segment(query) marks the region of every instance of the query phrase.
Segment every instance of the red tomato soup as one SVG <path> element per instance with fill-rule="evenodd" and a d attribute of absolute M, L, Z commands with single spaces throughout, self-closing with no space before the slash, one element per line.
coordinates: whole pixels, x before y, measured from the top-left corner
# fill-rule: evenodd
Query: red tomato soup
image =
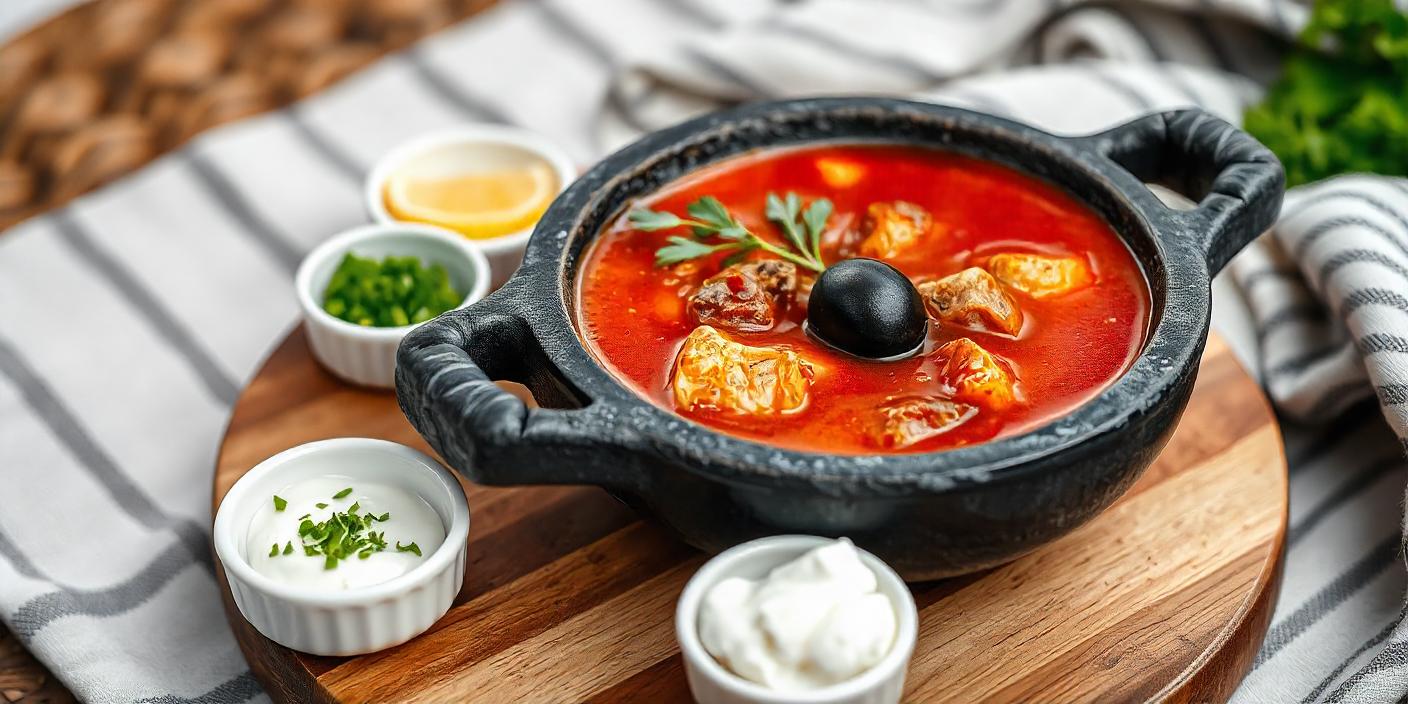
<path fill-rule="evenodd" d="M 821 197 L 835 204 L 819 248 L 826 265 L 864 252 L 897 268 L 918 285 L 976 267 L 999 276 L 1000 293 L 1020 311 L 1021 324 L 1009 333 L 971 317 L 956 322 L 931 314 L 921 354 L 890 362 L 859 359 L 819 342 L 804 331 L 807 293 L 816 273 L 798 266 L 796 291 L 773 300 L 775 316 L 767 324 L 738 329 L 715 326 L 725 339 L 776 354 L 790 350 L 803 367 L 804 402 L 781 408 L 736 408 L 724 403 L 683 403 L 674 380 L 682 348 L 701 322 L 691 301 L 708 279 L 739 263 L 719 253 L 658 267 L 655 254 L 673 236 L 691 237 L 689 227 L 641 231 L 622 212 L 585 251 L 577 281 L 577 323 L 590 351 L 615 376 L 652 403 L 714 429 L 751 440 L 802 451 L 854 454 L 937 451 L 1026 431 L 1062 415 L 1089 400 L 1126 370 L 1144 343 L 1150 307 L 1147 282 L 1129 250 L 1100 216 L 1057 188 L 1006 167 L 937 150 L 885 145 L 827 145 L 756 152 L 711 166 L 630 206 L 687 217 L 686 206 L 704 196 L 715 196 L 752 234 L 785 248 L 784 232 L 765 215 L 767 193 L 796 193 L 803 207 Z M 966 337 L 982 349 L 1011 386 L 1011 403 L 973 401 L 958 394 L 949 342 Z M 1079 268 L 1078 284 L 1052 292 L 1008 283 L 992 264 L 996 255 L 1038 255 Z M 874 204 L 897 204 L 928 215 L 912 222 L 918 235 L 903 248 L 868 245 L 877 221 Z M 925 410 L 902 410 L 911 399 L 924 399 Z M 746 263 L 777 258 L 754 249 Z M 736 367 L 735 377 L 751 369 L 745 361 Z M 706 245 L 726 242 L 713 236 L 699 240 Z"/>

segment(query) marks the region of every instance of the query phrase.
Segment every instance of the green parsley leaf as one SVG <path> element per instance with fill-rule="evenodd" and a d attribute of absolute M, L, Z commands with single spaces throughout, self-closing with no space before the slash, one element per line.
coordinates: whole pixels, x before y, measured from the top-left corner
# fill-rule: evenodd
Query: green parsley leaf
<path fill-rule="evenodd" d="M 677 216 L 672 213 L 641 208 L 633 211 L 628 215 L 628 219 L 632 226 L 640 230 L 648 232 L 674 228 L 682 226 L 684 222 Z"/>
<path fill-rule="evenodd" d="M 324 502 L 320 502 L 315 504 L 315 507 L 319 509 L 324 509 L 326 508 L 330 505 Z"/>
<path fill-rule="evenodd" d="M 273 504 L 276 512 L 284 511 L 287 505 L 287 501 L 277 495 L 273 495 Z"/>
<path fill-rule="evenodd" d="M 800 198 L 794 193 L 788 192 L 784 200 L 771 192 L 766 195 L 765 215 L 768 219 L 778 225 L 789 242 L 799 251 L 806 253 L 810 251 L 804 242 L 802 236 L 797 227 L 797 222 L 800 212 Z"/>
<path fill-rule="evenodd" d="M 820 246 L 822 236 L 825 231 L 827 223 L 834 209 L 834 205 L 829 199 L 823 198 L 814 199 L 801 216 L 808 233 L 808 242 L 809 248 L 816 260 L 821 261 Z"/>
<path fill-rule="evenodd" d="M 410 552 L 418 556 L 422 556 L 421 550 L 415 542 L 412 542 L 404 546 L 398 541 L 395 546 L 398 552 Z"/>
<path fill-rule="evenodd" d="M 671 244 L 659 248 L 656 252 L 656 266 L 666 266 L 708 255 L 718 251 L 736 248 L 734 244 L 708 245 L 680 236 L 672 236 L 667 239 Z"/>
<path fill-rule="evenodd" d="M 282 555 L 290 555 L 293 551 L 293 547 L 291 541 L 288 541 L 282 551 Z"/>
<path fill-rule="evenodd" d="M 686 212 L 694 219 L 716 230 L 724 228 L 734 224 L 734 220 L 723 203 L 713 196 L 705 196 L 687 205 Z"/>
<path fill-rule="evenodd" d="M 276 542 L 271 548 L 269 553 L 269 557 L 273 557 L 279 555 L 279 547 Z"/>
<path fill-rule="evenodd" d="M 353 492 L 353 488 L 349 487 L 340 491 L 333 495 L 332 499 L 340 499 L 344 498 L 349 495 Z"/>

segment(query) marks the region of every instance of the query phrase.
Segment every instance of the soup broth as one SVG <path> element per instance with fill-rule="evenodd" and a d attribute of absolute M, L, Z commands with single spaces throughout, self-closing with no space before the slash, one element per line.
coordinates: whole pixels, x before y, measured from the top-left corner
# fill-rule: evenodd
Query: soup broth
<path fill-rule="evenodd" d="M 644 229 L 623 213 L 609 224 L 584 253 L 577 280 L 577 323 L 587 348 L 611 373 L 650 402 L 721 432 L 795 450 L 855 454 L 933 451 L 978 443 L 1031 429 L 1078 407 L 1116 379 L 1136 357 L 1147 332 L 1150 298 L 1144 275 L 1126 246 L 1100 216 L 1054 186 L 1000 165 L 937 150 L 885 145 L 825 145 L 752 153 L 708 167 L 649 196 L 631 207 L 687 217 L 690 204 L 712 195 L 750 232 L 784 250 L 789 242 L 783 229 L 768 219 L 768 194 L 795 193 L 802 207 L 824 197 L 834 206 L 819 240 L 824 263 L 865 255 L 889 263 L 918 285 L 931 316 L 920 353 L 894 362 L 856 358 L 818 341 L 803 328 L 813 271 L 798 266 L 790 289 L 750 266 L 779 258 L 756 248 L 739 262 L 723 251 L 660 266 L 656 254 L 674 235 L 707 245 L 728 242 L 717 237 L 693 238 L 689 227 Z M 722 370 L 708 355 L 742 350 L 754 355 Z M 726 298 L 751 295 L 771 303 L 739 313 Z M 743 384 L 735 393 L 718 394 L 721 377 Z M 700 369 L 713 369 L 723 376 L 681 379 Z M 988 385 L 995 377 L 1005 390 L 994 395 Z M 983 304 L 975 312 L 960 305 L 975 300 Z"/>

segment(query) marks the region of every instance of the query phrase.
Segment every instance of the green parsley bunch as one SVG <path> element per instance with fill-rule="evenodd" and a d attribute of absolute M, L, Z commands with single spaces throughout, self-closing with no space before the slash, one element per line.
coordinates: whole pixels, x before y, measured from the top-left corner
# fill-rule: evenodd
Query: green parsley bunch
<path fill-rule="evenodd" d="M 1244 114 L 1244 128 L 1276 153 L 1286 168 L 1288 185 L 1304 184 L 1344 172 L 1368 172 L 1389 175 L 1408 175 L 1408 15 L 1396 8 L 1392 0 L 1318 0 L 1297 46 L 1286 60 L 1283 73 L 1261 103 Z"/>

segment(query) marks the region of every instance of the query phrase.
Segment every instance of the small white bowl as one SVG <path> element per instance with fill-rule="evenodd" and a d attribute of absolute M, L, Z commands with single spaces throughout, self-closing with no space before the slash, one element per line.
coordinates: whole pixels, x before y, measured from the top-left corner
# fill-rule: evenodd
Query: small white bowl
<path fill-rule="evenodd" d="M 710 589 L 725 578 L 734 577 L 761 579 L 774 568 L 799 557 L 808 551 L 833 541 L 827 538 L 799 535 L 782 535 L 758 539 L 734 547 L 717 555 L 703 566 L 685 586 L 676 610 L 676 634 L 682 651 L 691 694 L 701 704 L 887 704 L 900 701 L 907 669 L 917 638 L 918 614 L 912 594 L 896 572 L 873 554 L 857 548 L 863 563 L 877 575 L 879 591 L 889 598 L 895 610 L 897 627 L 895 642 L 887 655 L 873 667 L 854 678 L 828 687 L 798 692 L 775 691 L 730 672 L 707 652 L 698 634 L 699 607 Z"/>
<path fill-rule="evenodd" d="M 392 150 L 377 163 L 368 175 L 364 187 L 365 204 L 369 214 L 375 221 L 383 223 L 399 222 L 386 208 L 384 200 L 385 183 L 393 173 L 415 161 L 427 160 L 430 164 L 458 163 L 477 164 L 503 162 L 521 157 L 535 158 L 549 165 L 558 181 L 555 196 L 566 189 L 578 175 L 572 160 L 562 148 L 540 134 L 520 128 L 500 125 L 467 125 L 424 135 Z M 493 238 L 467 239 L 484 252 L 493 271 L 492 284 L 496 289 L 519 267 L 533 225 L 517 232 Z"/>
<path fill-rule="evenodd" d="M 237 481 L 222 500 L 214 522 L 213 541 L 236 604 L 243 616 L 262 634 L 281 645 L 311 654 L 344 656 L 372 652 L 403 643 L 428 629 L 448 610 L 463 582 L 470 515 L 463 491 L 457 480 L 441 465 L 423 453 L 389 441 L 361 438 L 338 438 L 293 447 L 263 461 Z M 332 592 L 278 582 L 254 570 L 249 561 L 248 529 L 256 511 L 279 489 L 299 480 L 332 474 L 399 487 L 421 496 L 445 524 L 445 541 L 410 572 L 385 582 L 348 591 Z"/>
<path fill-rule="evenodd" d="M 396 222 L 355 227 L 323 243 L 304 258 L 295 276 L 295 287 L 314 356 L 328 369 L 341 378 L 361 385 L 384 388 L 393 388 L 396 353 L 400 341 L 415 325 L 392 327 L 364 327 L 337 318 L 322 309 L 323 295 L 329 281 L 346 253 L 379 259 L 389 256 L 417 256 L 424 264 L 438 263 L 444 266 L 454 287 L 468 293 L 457 308 L 462 308 L 483 298 L 489 291 L 490 267 L 483 254 L 457 233 L 424 224 Z"/>

